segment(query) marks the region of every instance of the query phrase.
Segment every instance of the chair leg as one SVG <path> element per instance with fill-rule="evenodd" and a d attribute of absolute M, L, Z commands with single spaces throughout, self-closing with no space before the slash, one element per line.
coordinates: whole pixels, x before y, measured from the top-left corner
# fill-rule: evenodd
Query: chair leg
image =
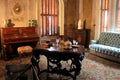
<path fill-rule="evenodd" d="M 22 58 L 21 60 L 22 56 L 22 53 L 17 53 L 19 54 L 20 62 L 22 62 Z"/>

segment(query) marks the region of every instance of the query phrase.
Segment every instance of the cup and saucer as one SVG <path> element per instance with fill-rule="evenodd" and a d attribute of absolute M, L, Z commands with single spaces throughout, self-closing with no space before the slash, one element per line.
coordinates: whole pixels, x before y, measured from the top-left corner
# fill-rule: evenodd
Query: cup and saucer
<path fill-rule="evenodd" d="M 77 48 L 81 45 L 72 45 L 72 48 Z"/>
<path fill-rule="evenodd" d="M 73 43 L 72 48 L 77 48 L 81 45 L 78 45 L 78 42 L 74 40 L 73 39 Z"/>

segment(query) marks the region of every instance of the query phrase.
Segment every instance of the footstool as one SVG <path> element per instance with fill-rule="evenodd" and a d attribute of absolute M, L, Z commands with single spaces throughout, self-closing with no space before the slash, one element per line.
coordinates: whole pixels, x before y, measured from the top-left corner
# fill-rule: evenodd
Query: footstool
<path fill-rule="evenodd" d="M 20 58 L 21 56 L 21 55 L 25 53 L 25 54 L 28 53 L 32 53 L 33 48 L 30 46 L 21 46 L 17 48 L 17 50 Z"/>

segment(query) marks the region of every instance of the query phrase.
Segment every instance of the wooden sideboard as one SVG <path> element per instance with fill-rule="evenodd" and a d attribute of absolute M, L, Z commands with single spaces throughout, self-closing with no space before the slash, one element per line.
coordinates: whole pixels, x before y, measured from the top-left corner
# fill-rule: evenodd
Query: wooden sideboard
<path fill-rule="evenodd" d="M 2 57 L 4 57 L 6 59 L 14 55 L 17 55 L 17 48 L 20 46 L 30 45 L 31 46 L 34 48 L 35 47 L 37 42 L 39 41 L 39 37 L 36 31 L 36 27 L 13 27 L 11 28 L 2 28 L 1 31 L 1 41 L 2 49 L 3 53 L 2 51 Z"/>
<path fill-rule="evenodd" d="M 89 48 L 90 38 L 90 31 L 92 30 L 88 29 L 75 29 L 71 30 L 65 30 L 65 36 L 64 34 L 66 40 L 68 37 L 72 39 L 70 40 L 74 39 L 78 41 L 81 46 L 82 44 L 85 48 Z M 78 40 L 79 37 L 79 42 Z"/>
<path fill-rule="evenodd" d="M 80 38 L 81 39 L 80 43 L 78 40 L 79 44 L 84 45 L 85 48 L 89 48 L 90 38 L 90 29 L 81 29 L 79 30 L 75 30 L 75 35 L 74 36 L 76 39 Z"/>

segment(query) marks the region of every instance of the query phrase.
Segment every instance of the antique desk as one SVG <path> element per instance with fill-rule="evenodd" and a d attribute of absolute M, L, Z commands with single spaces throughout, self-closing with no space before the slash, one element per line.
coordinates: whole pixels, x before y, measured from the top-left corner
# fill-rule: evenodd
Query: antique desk
<path fill-rule="evenodd" d="M 82 63 L 81 65 L 81 63 L 84 57 L 85 53 L 84 48 L 81 46 L 77 48 L 65 49 L 65 48 L 52 46 L 52 47 L 47 48 L 41 47 L 37 48 L 33 50 L 33 57 L 31 59 L 32 64 L 35 68 L 37 71 L 36 70 L 37 74 L 38 78 L 39 78 L 41 73 L 45 72 L 52 73 L 61 74 L 65 76 L 69 76 L 73 78 L 73 80 L 76 80 L 77 75 L 79 75 L 81 68 Z M 45 70 L 41 70 L 39 65 L 40 61 L 39 62 L 40 57 L 38 56 L 42 55 L 46 56 L 47 60 L 47 69 Z M 66 61 L 66 64 L 69 64 L 69 68 L 64 66 L 62 63 L 63 62 L 65 63 Z M 73 72 L 74 74 L 71 73 Z M 54 65 L 51 65 L 52 64 Z"/>

